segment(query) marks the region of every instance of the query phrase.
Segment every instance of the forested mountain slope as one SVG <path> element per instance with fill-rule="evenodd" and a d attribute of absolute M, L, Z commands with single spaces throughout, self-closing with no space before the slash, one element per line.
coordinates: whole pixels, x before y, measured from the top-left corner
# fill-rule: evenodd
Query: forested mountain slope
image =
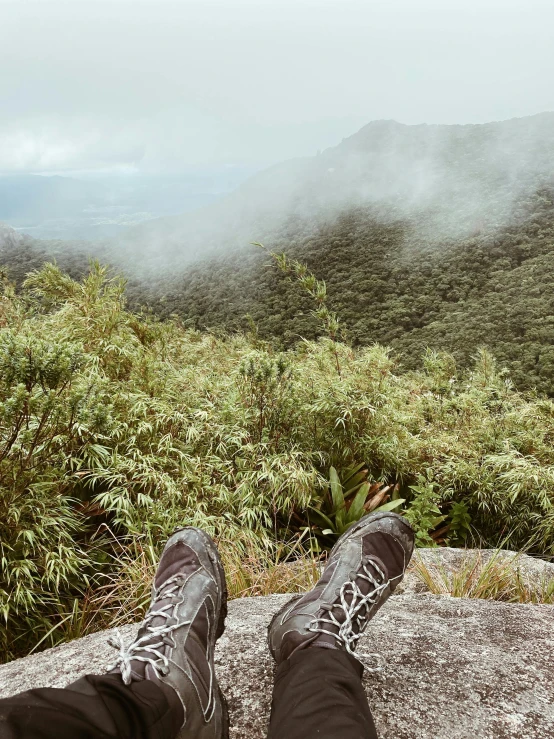
<path fill-rule="evenodd" d="M 76 275 L 92 252 L 130 277 L 129 294 L 133 307 L 147 303 L 162 315 L 178 314 L 197 328 L 246 329 L 254 323 L 260 336 L 288 346 L 300 336 L 312 338 L 317 332 L 309 301 L 271 265 L 269 259 L 249 244 L 258 240 L 307 262 L 317 276 L 327 281 L 330 304 L 338 312 L 354 344 L 386 343 L 394 348 L 407 368 L 419 364 L 425 345 L 449 350 L 464 366 L 480 345 L 489 346 L 520 387 L 554 394 L 554 113 L 490 124 L 459 126 L 407 126 L 391 121 L 373 121 L 352 137 L 315 157 L 286 162 L 257 175 L 220 202 L 184 216 L 160 219 L 130 230 L 116 243 L 94 246 L 83 244 L 66 254 L 63 244 L 30 242 L 0 252 L 0 261 L 16 267 L 15 278 L 52 252 L 63 267 Z"/>
<path fill-rule="evenodd" d="M 47 261 L 56 261 L 63 266 L 65 271 L 75 277 L 83 275 L 86 271 L 90 258 L 96 258 L 102 260 L 111 261 L 113 253 L 105 246 L 84 241 L 42 240 L 36 239 L 24 233 L 19 232 L 4 223 L 0 222 L 0 267 L 7 268 L 10 278 L 20 287 L 28 272 L 41 266 Z"/>
<path fill-rule="evenodd" d="M 294 198 L 278 229 L 252 230 L 252 239 L 263 238 L 271 248 L 284 251 L 306 262 L 317 275 L 327 281 L 331 305 L 340 315 L 354 344 L 386 343 L 397 350 L 405 367 L 418 365 L 425 346 L 449 350 L 465 366 L 480 345 L 489 345 L 519 387 L 554 393 L 554 114 L 479 126 L 402 126 L 393 122 L 375 122 L 335 148 L 313 159 L 303 169 L 297 161 L 293 168 L 303 184 L 294 186 Z M 183 278 L 175 277 L 158 282 L 154 274 L 148 282 L 148 300 L 164 314 L 179 313 L 199 327 L 245 329 L 252 318 L 261 337 L 276 338 L 286 346 L 301 336 L 312 338 L 317 331 L 308 300 L 253 247 L 245 246 L 188 267 Z M 255 199 L 263 203 L 264 181 L 271 178 L 270 171 L 257 177 Z M 147 295 L 142 287 L 136 297 Z"/>
<path fill-rule="evenodd" d="M 404 221 L 382 223 L 371 208 L 356 208 L 340 216 L 334 223 L 275 245 L 306 262 L 328 284 L 329 303 L 339 314 L 354 344 L 386 343 L 400 352 L 403 366 L 418 366 L 425 345 L 450 351 L 465 366 L 480 345 L 488 345 L 503 365 L 509 367 L 517 386 L 554 393 L 554 189 L 542 189 L 520 206 L 513 225 L 456 239 L 445 239 L 441 244 L 423 243 Z M 317 331 L 309 299 L 252 247 L 252 255 L 244 250 L 238 270 L 235 256 L 190 269 L 185 279 L 158 301 L 158 309 L 166 314 L 175 313 L 191 318 L 198 327 L 248 328 L 247 313 L 251 316 L 262 338 L 276 337 L 287 346 L 301 335 L 311 339 Z"/>
<path fill-rule="evenodd" d="M 497 229 L 512 220 L 514 202 L 530 195 L 539 187 L 551 181 L 554 170 L 554 113 L 544 113 L 536 116 L 480 125 L 405 125 L 392 121 L 374 121 L 338 145 L 312 157 L 285 162 L 270 168 L 251 178 L 234 192 L 216 203 L 183 216 L 157 219 L 131 229 L 117 242 L 116 251 L 123 264 L 127 260 L 136 272 L 151 275 L 165 271 L 174 274 L 176 269 L 208 254 L 225 252 L 255 240 L 274 241 L 299 236 L 298 229 L 313 228 L 332 221 L 343 212 L 356 207 L 376 206 L 376 216 L 385 222 L 401 218 L 420 224 L 417 233 L 424 242 L 441 243 L 444 237 L 464 236 L 484 228 Z"/>

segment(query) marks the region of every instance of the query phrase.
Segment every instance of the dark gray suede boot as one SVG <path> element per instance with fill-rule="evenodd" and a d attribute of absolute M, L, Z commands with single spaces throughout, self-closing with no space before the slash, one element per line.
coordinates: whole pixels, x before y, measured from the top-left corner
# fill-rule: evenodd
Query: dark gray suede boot
<path fill-rule="evenodd" d="M 357 642 L 368 623 L 401 581 L 413 552 L 414 536 L 411 525 L 402 517 L 389 511 L 367 515 L 349 528 L 333 547 L 321 578 L 313 589 L 304 595 L 296 596 L 275 615 L 268 629 L 269 647 L 276 662 L 280 663 L 299 650 L 312 646 L 344 650 L 363 661 L 356 652 Z"/>
<path fill-rule="evenodd" d="M 227 608 L 227 593 L 224 571 L 215 543 L 206 533 L 197 528 L 187 527 L 172 535 L 165 546 L 153 583 L 151 604 L 135 640 L 125 647 L 119 635 L 109 643 L 120 651 L 112 672 L 120 672 L 125 685 L 132 681 L 153 680 L 173 699 L 173 691 L 178 695 L 183 711 L 178 710 L 176 716 L 176 730 L 185 727 L 188 735 L 203 739 L 219 739 L 228 737 L 228 718 L 226 705 L 217 682 L 214 669 L 214 650 L 216 642 L 223 632 Z"/>

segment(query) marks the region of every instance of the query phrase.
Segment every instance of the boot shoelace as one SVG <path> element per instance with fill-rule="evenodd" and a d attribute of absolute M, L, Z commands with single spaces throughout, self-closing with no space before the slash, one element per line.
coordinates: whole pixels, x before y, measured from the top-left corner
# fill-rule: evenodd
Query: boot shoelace
<path fill-rule="evenodd" d="M 151 608 L 148 612 L 141 626 L 146 629 L 146 634 L 134 640 L 126 646 L 120 631 L 116 629 L 115 635 L 108 639 L 108 644 L 119 651 L 116 661 L 108 670 L 120 669 L 123 681 L 127 685 L 131 684 L 132 662 L 137 661 L 150 664 L 158 677 L 162 677 L 169 672 L 169 660 L 162 650 L 167 644 L 166 637 L 178 628 L 191 623 L 180 621 L 171 625 L 166 622 L 172 615 L 173 611 L 177 604 L 171 601 L 167 605 L 155 610 L 156 601 L 168 598 L 172 599 L 182 585 L 182 575 L 177 574 L 168 579 L 154 594 Z M 158 626 L 153 626 L 151 622 L 157 617 L 164 618 L 164 623 Z M 147 653 L 146 655 L 137 653 Z M 159 637 L 158 641 L 154 640 Z"/>
<path fill-rule="evenodd" d="M 337 594 L 339 599 L 326 608 L 329 617 L 320 617 L 313 620 L 307 630 L 317 633 L 330 635 L 354 657 L 363 664 L 367 671 L 373 673 L 383 671 L 385 664 L 382 655 L 370 653 L 366 654 L 361 654 L 356 651 L 356 646 L 361 634 L 372 606 L 376 605 L 380 598 L 382 593 L 391 582 L 374 560 L 369 559 L 363 563 L 362 572 L 357 573 L 354 578 L 345 582 Z M 364 594 L 360 588 L 358 580 L 367 581 L 370 585 L 369 593 Z M 340 620 L 333 613 L 333 609 L 339 609 L 345 617 Z M 367 664 L 365 660 L 370 658 L 376 661 L 378 665 L 373 667 Z M 376 575 L 372 574 L 368 568 L 370 564 L 376 570 Z M 338 632 L 329 630 L 329 626 L 339 630 Z"/>

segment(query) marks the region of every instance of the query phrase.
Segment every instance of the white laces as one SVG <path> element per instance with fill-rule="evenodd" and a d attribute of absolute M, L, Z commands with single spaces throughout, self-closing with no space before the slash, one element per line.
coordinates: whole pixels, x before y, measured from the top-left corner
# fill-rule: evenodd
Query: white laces
<path fill-rule="evenodd" d="M 352 655 L 362 663 L 368 672 L 380 672 L 384 669 L 385 663 L 381 654 L 361 654 L 356 652 L 356 646 L 366 622 L 370 610 L 379 600 L 383 591 L 390 583 L 385 574 L 375 561 L 369 560 L 363 564 L 363 572 L 357 573 L 355 578 L 347 581 L 342 585 L 338 594 L 338 600 L 332 606 L 327 608 L 328 618 L 322 617 L 313 620 L 307 630 L 317 633 L 330 635 Z M 364 580 L 370 583 L 370 590 L 366 595 L 361 591 L 357 580 Z M 338 608 L 345 616 L 339 620 L 332 612 Z M 377 666 L 370 666 L 364 661 L 370 658 L 378 662 Z M 370 563 L 378 575 L 373 575 L 368 568 Z M 327 624 L 339 630 L 330 631 Z"/>
<path fill-rule="evenodd" d="M 146 633 L 126 646 L 120 631 L 116 629 L 115 635 L 108 639 L 108 644 L 119 651 L 116 661 L 108 670 L 120 669 L 123 681 L 127 685 L 131 684 L 132 662 L 137 661 L 150 664 L 158 677 L 162 677 L 169 672 L 169 660 L 162 650 L 168 645 L 164 638 L 176 629 L 192 623 L 180 621 L 170 625 L 166 622 L 171 616 L 176 605 L 174 602 L 170 602 L 157 610 L 149 610 L 140 628 L 145 629 Z M 172 598 L 182 585 L 183 581 L 182 575 L 177 574 L 165 581 L 161 587 L 154 592 L 153 604 L 160 599 Z M 157 617 L 161 617 L 164 622 L 154 627 L 151 622 Z"/>

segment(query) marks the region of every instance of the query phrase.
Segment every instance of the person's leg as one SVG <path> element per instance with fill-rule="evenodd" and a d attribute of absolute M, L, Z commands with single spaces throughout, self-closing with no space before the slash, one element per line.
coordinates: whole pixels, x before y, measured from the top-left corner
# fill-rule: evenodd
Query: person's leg
<path fill-rule="evenodd" d="M 215 545 L 208 535 L 196 528 L 189 527 L 176 532 L 167 542 L 154 579 L 151 604 L 135 640 L 125 646 L 118 635 L 109 642 L 120 651 L 114 667 L 107 675 L 85 677 L 64 689 L 47 688 L 29 691 L 0 701 L 0 739 L 88 739 L 92 737 L 122 739 L 173 739 L 182 727 L 193 739 L 226 739 L 228 735 L 228 719 L 226 706 L 215 676 L 214 665 L 214 645 L 224 629 L 227 593 L 223 568 Z"/>
<path fill-rule="evenodd" d="M 402 579 L 413 552 L 414 534 L 408 522 L 396 514 L 383 512 L 366 516 L 351 527 L 338 541 L 331 552 L 321 578 L 312 590 L 291 600 L 274 616 L 268 630 L 269 648 L 278 666 L 273 696 L 269 735 L 271 739 L 337 739 L 376 739 L 375 729 L 361 680 L 363 668 L 356 651 L 357 642 L 370 620 L 385 602 Z"/>
<path fill-rule="evenodd" d="M 277 670 L 273 695 L 270 725 L 268 735 L 269 739 L 306 739 L 313 736 L 319 739 L 378 739 L 361 679 L 363 671 L 362 665 L 349 654 L 337 650 L 312 648 L 299 651 L 280 664 Z"/>
<path fill-rule="evenodd" d="M 88 675 L 63 689 L 45 688 L 31 690 L 0 701 L 0 739 L 174 739 L 183 721 L 182 704 L 174 690 L 167 690 L 150 680 L 146 680 L 125 685 L 120 675 L 112 674 L 100 676 Z"/>

